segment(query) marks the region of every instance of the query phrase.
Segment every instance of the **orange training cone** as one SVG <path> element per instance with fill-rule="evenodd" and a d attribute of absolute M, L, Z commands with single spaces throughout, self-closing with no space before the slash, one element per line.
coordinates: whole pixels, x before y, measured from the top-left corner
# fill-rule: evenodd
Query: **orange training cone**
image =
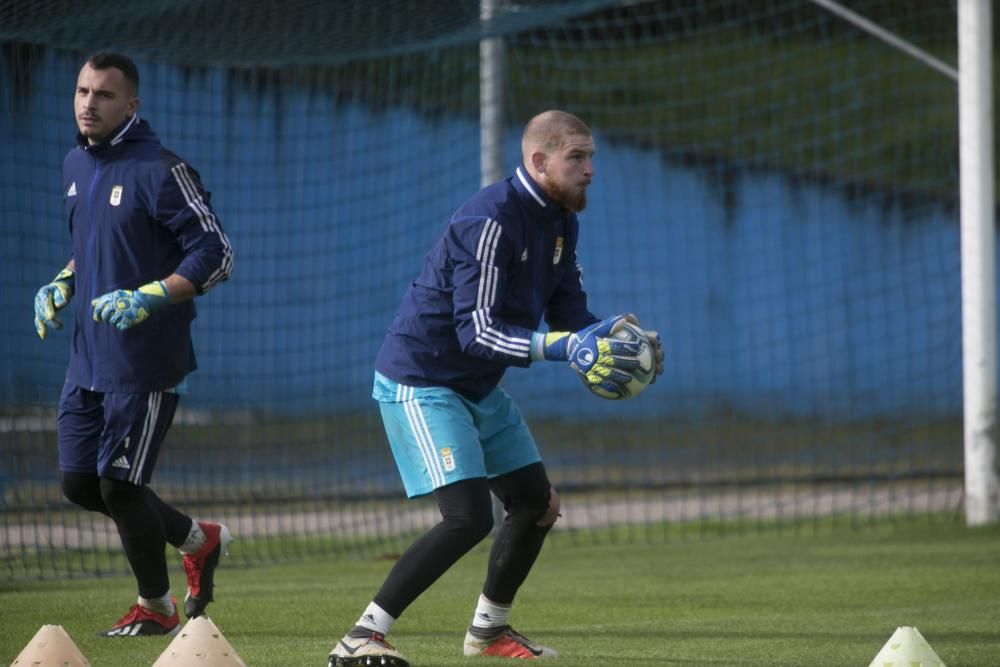
<path fill-rule="evenodd" d="M 11 667 L 91 667 L 90 664 L 61 625 L 43 625 L 11 664 Z"/>
<path fill-rule="evenodd" d="M 179 632 L 153 665 L 153 667 L 247 667 L 244 662 L 225 638 L 219 629 L 208 617 L 203 615 L 188 621 Z"/>

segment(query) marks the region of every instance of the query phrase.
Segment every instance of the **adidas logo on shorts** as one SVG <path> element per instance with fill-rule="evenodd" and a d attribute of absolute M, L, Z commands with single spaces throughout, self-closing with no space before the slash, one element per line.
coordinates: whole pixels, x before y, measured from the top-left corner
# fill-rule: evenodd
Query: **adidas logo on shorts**
<path fill-rule="evenodd" d="M 130 470 L 131 467 L 126 457 L 122 456 L 111 463 L 112 467 L 121 469 Z"/>

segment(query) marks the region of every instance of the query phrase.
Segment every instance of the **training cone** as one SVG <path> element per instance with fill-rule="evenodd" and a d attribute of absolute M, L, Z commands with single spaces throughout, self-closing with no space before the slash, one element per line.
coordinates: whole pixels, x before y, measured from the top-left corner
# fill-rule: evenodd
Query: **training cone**
<path fill-rule="evenodd" d="M 242 660 L 217 627 L 207 616 L 199 616 L 186 623 L 153 665 L 153 667 L 246 667 L 246 663 Z"/>
<path fill-rule="evenodd" d="M 915 627 L 899 627 L 869 665 L 869 667 L 945 667 L 945 664 Z"/>
<path fill-rule="evenodd" d="M 90 667 L 90 663 L 83 655 L 63 627 L 59 625 L 43 625 L 11 664 L 11 667 Z"/>

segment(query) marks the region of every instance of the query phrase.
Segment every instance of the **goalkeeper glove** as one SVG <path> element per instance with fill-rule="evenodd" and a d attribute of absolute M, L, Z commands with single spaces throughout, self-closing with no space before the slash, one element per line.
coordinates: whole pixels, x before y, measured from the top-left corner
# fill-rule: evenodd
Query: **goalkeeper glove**
<path fill-rule="evenodd" d="M 655 383 L 658 375 L 663 373 L 664 354 L 658 332 L 654 330 L 644 330 L 652 351 L 654 363 L 654 373 L 650 384 Z M 641 326 L 638 319 L 634 314 L 629 314 L 625 316 L 627 320 L 636 326 Z M 622 367 L 633 367 L 624 364 Z"/>
<path fill-rule="evenodd" d="M 617 369 L 634 368 L 639 350 L 638 344 L 608 338 L 626 322 L 636 322 L 633 315 L 617 315 L 593 324 L 575 333 L 562 332 L 536 333 L 532 336 L 531 355 L 532 360 L 544 359 L 568 361 L 571 367 L 575 369 L 586 384 L 597 386 L 613 394 L 619 393 L 623 385 L 629 382 L 632 376 Z"/>
<path fill-rule="evenodd" d="M 38 335 L 43 341 L 46 337 L 49 329 L 62 329 L 63 323 L 55 314 L 67 305 L 75 292 L 75 273 L 71 270 L 64 267 L 50 283 L 40 288 L 37 293 L 34 300 L 34 324 Z"/>
<path fill-rule="evenodd" d="M 655 383 L 657 376 L 663 373 L 664 354 L 659 336 L 657 331 L 647 330 L 645 332 L 650 344 L 653 353 L 654 361 L 654 374 L 651 383 Z"/>
<path fill-rule="evenodd" d="M 154 312 L 170 303 L 169 293 L 163 281 L 155 281 L 142 286 L 136 290 L 115 290 L 92 300 L 94 321 L 108 322 L 122 331 L 137 325 L 144 321 Z"/>

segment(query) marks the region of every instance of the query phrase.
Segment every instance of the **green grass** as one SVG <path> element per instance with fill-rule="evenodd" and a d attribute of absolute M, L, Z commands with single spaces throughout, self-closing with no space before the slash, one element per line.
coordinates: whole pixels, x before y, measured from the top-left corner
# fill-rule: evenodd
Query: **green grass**
<path fill-rule="evenodd" d="M 872 525 L 861 531 L 842 526 L 811 535 L 769 534 L 661 545 L 579 545 L 579 541 L 559 539 L 548 544 L 516 603 L 513 625 L 563 653 L 558 665 L 757 665 L 773 667 L 811 665 L 868 665 L 898 626 L 916 626 L 948 666 L 996 666 L 1000 648 L 1000 527 L 968 529 L 957 523 L 916 519 Z M 391 565 L 390 560 L 313 560 L 282 566 L 219 569 L 217 601 L 209 609 L 215 623 L 249 666 L 320 666 L 337 638 L 354 622 Z M 169 638 L 104 640 L 93 636 L 131 603 L 133 586 L 129 577 L 0 585 L 3 631 L 0 635 L 0 663 L 9 664 L 43 623 L 62 625 L 93 665 L 152 665 L 169 643 Z M 390 637 L 414 664 L 441 667 L 497 664 L 494 660 L 469 660 L 460 656 L 461 640 L 481 584 L 487 554 L 481 547 L 461 561 L 406 611 Z M 184 580 L 175 573 L 175 588 Z"/>

